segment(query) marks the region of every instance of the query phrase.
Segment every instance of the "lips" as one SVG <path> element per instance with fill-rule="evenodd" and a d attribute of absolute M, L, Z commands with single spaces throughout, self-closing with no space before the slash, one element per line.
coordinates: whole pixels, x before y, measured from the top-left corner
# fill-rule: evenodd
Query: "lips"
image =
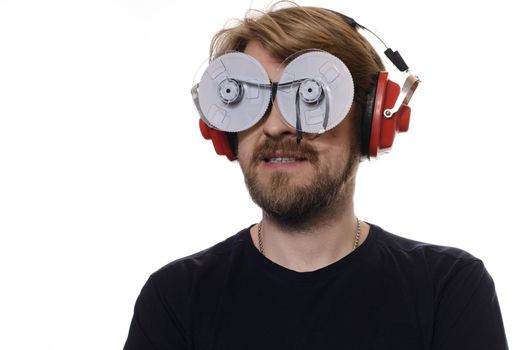
<path fill-rule="evenodd" d="M 268 139 L 257 147 L 255 149 L 252 155 L 251 163 L 254 165 L 260 163 L 270 166 L 290 165 L 299 164 L 302 162 L 308 162 L 315 166 L 318 161 L 318 155 L 314 148 L 305 142 L 297 143 L 295 139 L 282 138 L 281 140 L 275 141 Z"/>
<path fill-rule="evenodd" d="M 305 161 L 308 159 L 305 155 L 294 153 L 293 154 L 282 152 L 274 152 L 276 153 L 272 153 L 264 154 L 261 158 L 261 160 L 267 163 L 272 163 L 276 164 L 283 163 L 289 163 L 296 162 Z"/>
<path fill-rule="evenodd" d="M 277 158 L 270 158 L 269 160 L 265 160 L 266 162 L 271 163 L 277 164 L 282 163 L 292 163 L 300 161 L 303 161 L 304 159 L 291 158 L 285 157 L 281 157 Z"/>

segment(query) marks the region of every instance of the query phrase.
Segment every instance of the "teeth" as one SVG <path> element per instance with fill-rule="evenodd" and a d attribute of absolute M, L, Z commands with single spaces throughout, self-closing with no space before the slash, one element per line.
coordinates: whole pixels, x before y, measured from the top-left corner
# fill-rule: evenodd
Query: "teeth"
<path fill-rule="evenodd" d="M 269 159 L 269 162 L 272 163 L 284 163 L 295 162 L 298 160 L 295 158 L 283 157 L 279 157 L 277 158 L 273 158 Z"/>

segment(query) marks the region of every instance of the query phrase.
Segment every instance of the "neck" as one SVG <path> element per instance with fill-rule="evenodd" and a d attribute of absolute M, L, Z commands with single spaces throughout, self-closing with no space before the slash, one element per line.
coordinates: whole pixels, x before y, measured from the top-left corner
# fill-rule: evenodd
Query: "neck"
<path fill-rule="evenodd" d="M 282 225 L 276 220 L 263 214 L 262 227 L 262 240 L 265 256 L 274 262 L 289 269 L 300 272 L 313 271 L 331 264 L 353 251 L 357 232 L 357 220 L 354 213 L 353 197 L 354 189 L 354 181 L 350 181 L 345 186 L 338 201 L 314 217 L 306 218 L 303 225 L 292 227 Z M 257 247 L 259 246 L 258 231 L 258 224 L 252 228 L 252 239 Z M 361 233 L 360 244 L 367 237 L 368 225 L 362 223 L 360 229 Z"/>

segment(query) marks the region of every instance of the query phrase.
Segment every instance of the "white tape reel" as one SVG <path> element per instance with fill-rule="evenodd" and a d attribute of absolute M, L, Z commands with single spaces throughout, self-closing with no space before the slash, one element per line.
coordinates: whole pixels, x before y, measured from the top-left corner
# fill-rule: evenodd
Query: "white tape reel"
<path fill-rule="evenodd" d="M 338 58 L 327 52 L 315 50 L 294 55 L 293 59 L 284 61 L 285 67 L 279 81 L 279 88 L 276 100 L 284 120 L 292 127 L 300 131 L 310 133 L 322 133 L 338 125 L 350 111 L 354 95 L 354 86 L 352 77 L 346 65 Z M 295 83 L 289 85 L 285 83 L 295 81 Z"/>
<path fill-rule="evenodd" d="M 231 52 L 220 56 L 212 61 L 204 73 L 198 85 L 198 101 L 203 118 L 210 126 L 223 131 L 236 132 L 248 129 L 260 120 L 268 108 L 271 95 L 270 83 L 267 73 L 261 64 L 251 56 L 238 52 Z"/>

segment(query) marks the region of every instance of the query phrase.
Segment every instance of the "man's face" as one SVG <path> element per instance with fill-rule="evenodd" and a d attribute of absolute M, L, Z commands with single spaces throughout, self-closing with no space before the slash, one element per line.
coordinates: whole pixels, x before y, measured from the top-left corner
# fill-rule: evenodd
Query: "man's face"
<path fill-rule="evenodd" d="M 238 133 L 238 158 L 251 197 L 267 214 L 280 223 L 289 226 L 296 226 L 312 219 L 335 205 L 348 191 L 347 180 L 353 180 L 359 159 L 358 149 L 351 140 L 353 134 L 351 118 L 354 114 L 354 108 L 342 122 L 334 128 L 320 135 L 303 134 L 303 139 L 298 145 L 296 141 L 296 130 L 284 122 L 277 107 L 272 106 L 270 111 L 256 125 L 245 131 Z M 256 41 L 250 41 L 244 52 L 258 60 L 264 67 L 272 81 L 278 81 L 283 68 L 281 61 L 273 57 Z"/>

